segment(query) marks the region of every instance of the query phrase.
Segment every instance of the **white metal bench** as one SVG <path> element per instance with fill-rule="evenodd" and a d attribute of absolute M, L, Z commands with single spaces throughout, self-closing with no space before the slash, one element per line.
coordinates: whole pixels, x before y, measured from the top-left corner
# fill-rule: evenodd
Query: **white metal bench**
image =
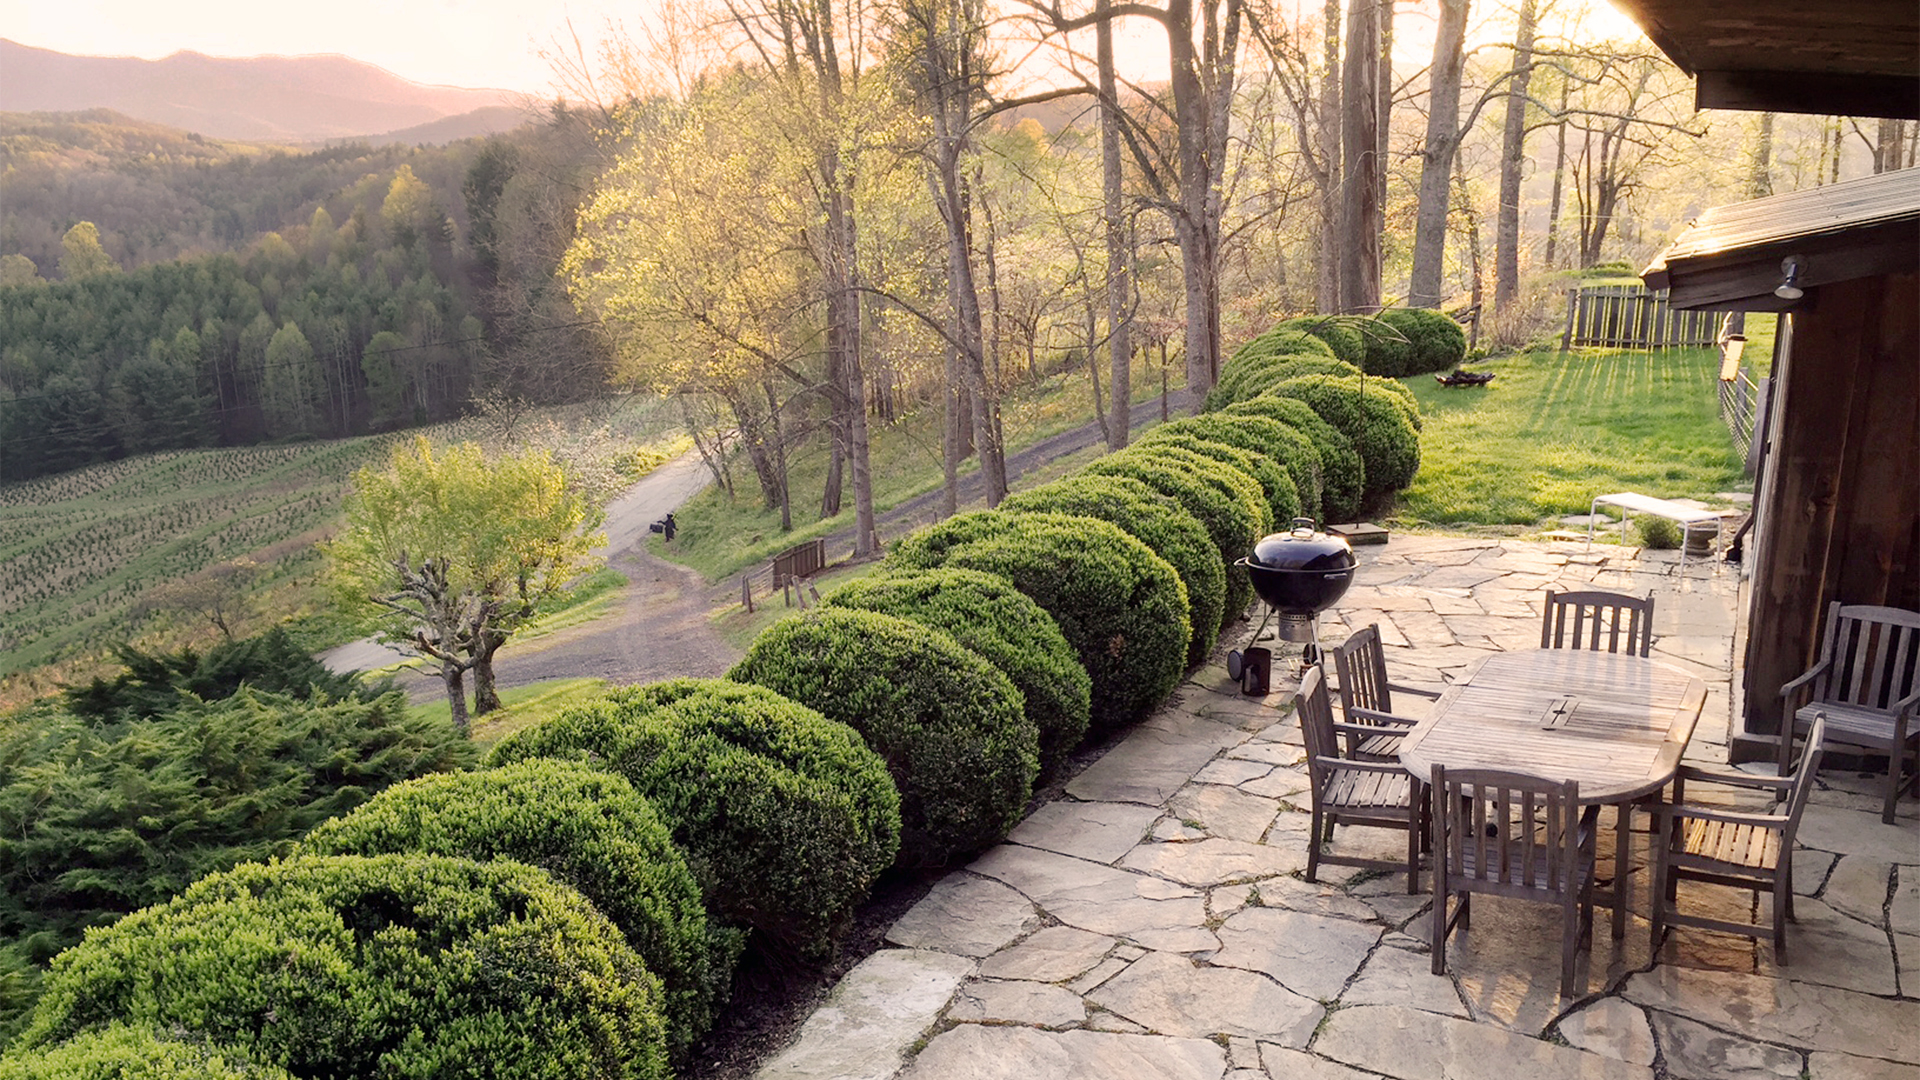
<path fill-rule="evenodd" d="M 1719 528 L 1722 514 L 1716 511 L 1701 509 L 1660 498 L 1634 493 L 1615 493 L 1595 497 L 1590 508 L 1587 547 L 1590 553 L 1599 508 L 1604 505 L 1620 508 L 1623 525 L 1628 513 L 1642 513 L 1673 520 L 1681 526 L 1683 537 L 1681 548 L 1681 569 L 1684 573 L 1688 550 L 1686 538 L 1698 526 L 1712 525 L 1714 533 L 1712 552 L 1717 554 L 1719 546 Z"/>

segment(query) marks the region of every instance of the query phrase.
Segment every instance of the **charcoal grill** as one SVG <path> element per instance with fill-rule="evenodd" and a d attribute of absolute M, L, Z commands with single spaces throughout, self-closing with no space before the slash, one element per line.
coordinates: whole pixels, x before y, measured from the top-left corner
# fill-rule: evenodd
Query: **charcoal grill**
<path fill-rule="evenodd" d="M 1294 518 L 1289 531 L 1266 536 L 1256 544 L 1252 554 L 1234 562 L 1248 573 L 1255 591 L 1267 605 L 1267 611 L 1253 637 L 1253 643 L 1260 641 L 1269 623 L 1276 623 L 1277 639 L 1303 645 L 1302 665 L 1320 663 L 1321 655 L 1316 617 L 1339 601 L 1350 586 L 1358 563 L 1347 540 L 1318 531 L 1312 518 Z M 1248 693 L 1257 692 L 1246 685 L 1250 672 L 1264 681 L 1263 664 L 1247 664 L 1252 647 L 1245 652 L 1235 650 L 1228 653 L 1229 676 L 1241 682 Z"/>

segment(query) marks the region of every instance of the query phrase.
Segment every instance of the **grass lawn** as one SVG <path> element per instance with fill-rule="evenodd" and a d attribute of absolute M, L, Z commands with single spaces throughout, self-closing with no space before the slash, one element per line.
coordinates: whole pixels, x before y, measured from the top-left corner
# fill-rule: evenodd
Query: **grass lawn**
<path fill-rule="evenodd" d="M 572 678 L 544 681 L 501 691 L 502 708 L 486 716 L 473 719 L 471 735 L 474 742 L 484 750 L 513 733 L 551 718 L 566 708 L 598 698 L 607 690 L 606 680 L 596 678 Z M 450 718 L 450 704 L 444 699 L 410 707 L 410 713 L 417 718 Z"/>
<path fill-rule="evenodd" d="M 1522 354 L 1474 366 L 1498 372 L 1498 378 L 1485 389 L 1447 389 L 1424 377 L 1405 380 L 1419 399 L 1425 422 L 1421 440 L 1421 467 L 1411 487 L 1400 496 L 1391 520 L 1402 526 L 1430 524 L 1533 525 L 1561 515 L 1587 512 L 1594 495 L 1627 490 L 1660 497 L 1709 499 L 1713 493 L 1751 488 L 1719 414 L 1716 383 L 1719 361 L 1716 350 L 1668 350 L 1655 353 L 1585 350 L 1563 356 L 1553 351 Z"/>

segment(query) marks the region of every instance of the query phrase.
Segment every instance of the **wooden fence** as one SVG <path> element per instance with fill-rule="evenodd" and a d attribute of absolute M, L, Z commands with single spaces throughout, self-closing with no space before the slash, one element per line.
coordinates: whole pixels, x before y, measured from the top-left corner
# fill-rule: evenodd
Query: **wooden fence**
<path fill-rule="evenodd" d="M 1675 311 L 1669 305 L 1666 291 L 1653 292 L 1639 285 L 1587 286 L 1568 291 L 1568 312 L 1561 350 L 1584 346 L 1638 349 L 1715 346 L 1722 314 L 1709 311 Z"/>
<path fill-rule="evenodd" d="M 781 590 L 787 606 L 793 606 L 796 595 L 803 611 L 809 606 L 809 595 L 817 603 L 820 594 L 810 579 L 825 567 L 825 539 L 821 538 L 808 541 L 777 555 L 765 566 L 744 574 L 741 580 L 742 604 L 749 613 L 754 612 L 754 599 L 757 592 Z"/>

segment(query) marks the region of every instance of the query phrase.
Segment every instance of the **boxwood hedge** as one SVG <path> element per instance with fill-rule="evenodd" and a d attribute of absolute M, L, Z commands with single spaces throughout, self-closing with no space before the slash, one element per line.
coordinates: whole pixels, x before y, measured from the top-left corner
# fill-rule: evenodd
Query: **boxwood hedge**
<path fill-rule="evenodd" d="M 1367 320 L 1358 326 L 1366 345 L 1365 361 L 1360 365 L 1365 372 L 1386 377 L 1396 377 L 1408 371 L 1412 355 L 1412 345 L 1400 328 L 1391 322 L 1376 317 Z"/>
<path fill-rule="evenodd" d="M 886 763 L 900 792 L 901 838 L 899 862 L 907 866 L 938 867 L 1001 839 L 1023 815 L 1038 767 L 1036 731 L 1018 691 L 1003 673 L 941 631 L 891 615 L 840 608 L 826 608 L 784 619 L 763 630 L 728 678 L 768 688 L 855 728 Z"/>
<path fill-rule="evenodd" d="M 0 1059 L 0 1080 L 293 1080 L 284 1069 L 250 1062 L 244 1055 L 189 1037 L 176 1038 L 160 1034 L 150 1027 L 116 1023 L 78 1035 L 54 1047 L 34 1052 L 21 1052 Z"/>
<path fill-rule="evenodd" d="M 1024 698 L 1026 714 L 1036 727 L 1041 774 L 1046 775 L 1078 744 L 1088 728 L 1090 712 L 1090 679 L 1051 615 L 1001 577 L 977 571 L 938 569 L 883 574 L 850 582 L 824 597 L 826 606 L 871 611 L 905 618 L 943 631 L 1005 673 Z"/>
<path fill-rule="evenodd" d="M 1327 355 L 1302 351 L 1278 354 L 1254 354 L 1228 364 L 1223 370 L 1219 382 L 1210 390 L 1203 403 L 1204 410 L 1213 411 L 1239 400 L 1258 395 L 1279 381 L 1304 374 L 1325 374 L 1361 376 L 1361 368 Z"/>
<path fill-rule="evenodd" d="M 949 551 L 961 545 L 1004 535 L 1020 528 L 1010 514 L 994 510 L 983 510 L 958 514 L 919 529 L 896 541 L 886 555 L 886 565 L 896 569 L 931 569 L 944 565 Z"/>
<path fill-rule="evenodd" d="M 500 742 L 488 760 L 497 765 L 541 757 L 584 759 L 621 774 L 650 802 L 667 824 L 702 886 L 712 916 L 755 930 L 768 950 L 814 960 L 830 952 L 835 933 L 897 854 L 900 830 L 899 796 L 884 763 L 851 728 L 767 689 L 720 680 L 681 679 L 616 689 L 602 699 L 575 707 Z"/>
<path fill-rule="evenodd" d="M 999 524 L 971 542 L 954 544 L 946 527 L 961 519 L 956 517 L 927 531 L 943 534 L 937 542 L 897 545 L 887 563 L 908 567 L 940 550 L 938 565 L 985 571 L 1006 579 L 1052 615 L 1091 679 L 1091 731 L 1104 734 L 1146 716 L 1179 682 L 1190 637 L 1186 589 L 1171 565 L 1139 540 L 1104 520 L 1064 515 L 992 511 Z M 953 531 L 981 531 L 981 526 L 969 524 Z"/>
<path fill-rule="evenodd" d="M 1252 587 L 1245 571 L 1230 564 L 1250 552 L 1254 541 L 1272 529 L 1271 514 L 1255 483 L 1239 471 L 1173 446 L 1132 447 L 1093 462 L 1084 471 L 1096 475 L 1115 475 L 1132 477 L 1179 501 L 1207 530 L 1227 567 L 1225 620 L 1239 619 L 1253 599 Z"/>
<path fill-rule="evenodd" d="M 1305 401 L 1267 394 L 1224 408 L 1221 413 L 1227 416 L 1261 416 L 1284 423 L 1307 436 L 1320 455 L 1322 466 L 1322 522 L 1348 522 L 1358 520 L 1365 489 L 1364 463 L 1350 438 L 1323 419 Z"/>
<path fill-rule="evenodd" d="M 320 825 L 301 844 L 302 853 L 328 855 L 434 854 L 484 861 L 505 857 L 543 868 L 585 896 L 616 925 L 664 987 L 670 1049 L 678 1054 L 705 1033 L 725 995 L 739 944 L 739 932 L 709 926 L 699 886 L 654 808 L 621 776 L 578 763 L 539 759 L 480 772 L 432 776 L 392 787 L 346 816 Z"/>
<path fill-rule="evenodd" d="M 1245 342 L 1228 358 L 1227 366 L 1252 357 L 1294 353 L 1315 354 L 1331 357 L 1336 355 L 1326 342 L 1312 335 L 1281 325 L 1274 328 Z"/>
<path fill-rule="evenodd" d="M 302 1078 L 482 1075 L 662 1078 L 669 1075 L 659 984 L 614 926 L 585 899 L 541 870 L 511 861 L 478 862 L 434 856 L 318 857 L 248 864 L 201 879 L 172 900 L 131 914 L 56 958 L 35 1013 L 14 1047 L 32 1054 L 119 1020 L 169 1031 L 179 1028 Z"/>
<path fill-rule="evenodd" d="M 1300 506 L 1298 513 L 1320 520 L 1322 499 L 1322 457 L 1308 435 L 1285 423 L 1261 415 L 1214 412 L 1167 422 L 1148 431 L 1139 441 L 1152 442 L 1178 433 L 1230 445 L 1271 458 L 1286 470 L 1295 488 Z M 1287 524 L 1276 515 L 1276 528 Z"/>
<path fill-rule="evenodd" d="M 1078 474 L 1010 497 L 1001 504 L 1002 511 L 1052 513 L 1096 518 L 1113 523 L 1171 564 L 1185 586 L 1190 630 L 1187 664 L 1199 664 L 1210 654 L 1224 616 L 1225 566 L 1205 529 L 1180 504 L 1139 481 L 1124 477 Z"/>
<path fill-rule="evenodd" d="M 1260 486 L 1272 523 L 1288 522 L 1302 513 L 1301 499 L 1291 477 L 1280 464 L 1264 454 L 1248 450 L 1228 442 L 1208 438 L 1189 431 L 1156 429 L 1134 444 L 1141 446 L 1172 446 L 1227 464 L 1253 478 Z"/>
<path fill-rule="evenodd" d="M 1465 331 L 1456 321 L 1441 312 L 1425 309 L 1386 309 L 1375 317 L 1381 322 L 1396 329 L 1406 341 L 1405 356 L 1399 371 L 1375 371 L 1368 367 L 1369 374 L 1394 377 L 1450 370 L 1464 360 L 1467 346 Z"/>
<path fill-rule="evenodd" d="M 1307 376 L 1282 382 L 1273 393 L 1302 400 L 1351 439 L 1365 462 L 1366 494 L 1370 499 L 1408 487 L 1419 465 L 1419 436 L 1397 396 L 1376 386 L 1371 380 L 1361 381 L 1320 376 Z"/>
<path fill-rule="evenodd" d="M 1366 316 L 1344 315 L 1310 315 L 1289 319 L 1277 325 L 1274 330 L 1306 333 L 1326 343 L 1335 357 L 1357 367 L 1363 367 L 1366 355 L 1366 340 L 1360 325 L 1366 321 Z"/>

